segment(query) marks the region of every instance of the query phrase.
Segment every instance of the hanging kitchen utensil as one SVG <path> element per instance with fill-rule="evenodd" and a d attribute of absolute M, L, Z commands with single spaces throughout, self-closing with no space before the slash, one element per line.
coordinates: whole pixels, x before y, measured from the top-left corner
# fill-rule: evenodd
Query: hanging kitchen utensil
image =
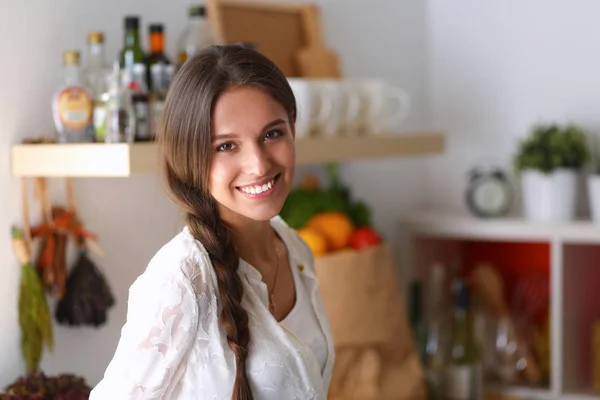
<path fill-rule="evenodd" d="M 303 27 L 307 43 L 307 45 L 296 52 L 296 60 L 300 76 L 310 78 L 340 78 L 342 74 L 338 55 L 333 51 L 327 48 L 324 39 L 322 31 L 322 24 L 319 10 L 316 5 L 310 4 L 302 9 Z"/>
<path fill-rule="evenodd" d="M 18 306 L 19 314 L 19 323 L 21 331 L 21 349 L 27 372 L 32 373 L 38 369 L 45 346 L 50 351 L 54 350 L 54 337 L 50 314 L 42 283 L 31 261 L 31 240 L 29 216 L 29 204 L 25 179 L 22 179 L 22 207 L 24 230 L 12 227 L 12 243 L 14 253 L 21 266 L 21 279 Z"/>

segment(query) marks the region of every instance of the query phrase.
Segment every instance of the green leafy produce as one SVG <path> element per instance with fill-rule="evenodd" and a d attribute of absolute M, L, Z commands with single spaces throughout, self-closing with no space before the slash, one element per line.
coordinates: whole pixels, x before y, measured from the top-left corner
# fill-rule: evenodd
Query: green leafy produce
<path fill-rule="evenodd" d="M 369 208 L 365 202 L 361 201 L 357 201 L 352 203 L 349 208 L 348 213 L 353 222 L 355 227 L 366 226 L 372 226 L 371 219 L 371 213 Z"/>
<path fill-rule="evenodd" d="M 42 284 L 38 275 L 30 260 L 22 231 L 13 227 L 12 232 L 14 253 L 21 264 L 21 279 L 18 305 L 19 311 L 19 323 L 21 331 L 21 346 L 27 372 L 32 373 L 38 369 L 42 357 L 44 345 L 52 351 L 54 347 L 54 341 L 51 317 Z"/>
<path fill-rule="evenodd" d="M 371 215 L 370 210 L 366 203 L 362 201 L 353 201 L 350 189 L 340 181 L 338 172 L 337 165 L 331 163 L 328 167 L 329 187 L 323 189 L 316 187 L 309 187 L 301 186 L 291 191 L 280 213 L 280 215 L 287 223 L 291 228 L 300 229 L 315 215 L 322 212 L 341 212 L 349 216 L 353 222 L 355 226 L 371 226 Z"/>
<path fill-rule="evenodd" d="M 340 194 L 331 190 L 307 189 L 299 188 L 292 191 L 288 197 L 279 215 L 288 223 L 291 228 L 298 229 L 305 225 L 312 216 L 320 212 L 333 211 L 338 211 L 345 212 L 347 206 Z"/>

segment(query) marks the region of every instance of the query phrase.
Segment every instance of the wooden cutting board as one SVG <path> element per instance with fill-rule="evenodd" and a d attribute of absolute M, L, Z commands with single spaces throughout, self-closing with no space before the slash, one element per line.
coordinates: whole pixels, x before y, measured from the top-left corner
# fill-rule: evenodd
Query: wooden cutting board
<path fill-rule="evenodd" d="M 219 44 L 242 42 L 252 43 L 259 51 L 271 59 L 283 72 L 288 77 L 301 77 L 296 60 L 296 53 L 307 45 L 305 34 L 303 10 L 306 6 L 302 4 L 286 4 L 256 0 L 205 0 L 207 8 L 211 29 Z"/>
<path fill-rule="evenodd" d="M 324 43 L 319 9 L 315 3 L 284 4 L 277 2 L 254 0 L 205 0 L 207 6 L 208 16 L 213 34 L 219 44 L 238 42 L 248 42 L 254 44 L 258 50 L 274 61 L 287 77 L 330 77 L 337 78 L 341 75 L 337 54 L 326 47 Z"/>
<path fill-rule="evenodd" d="M 301 76 L 311 78 L 337 78 L 341 77 L 341 71 L 338 54 L 326 47 L 322 31 L 322 24 L 319 10 L 316 5 L 311 4 L 302 9 L 303 22 L 303 26 L 305 30 L 305 36 L 307 45 L 298 51 L 296 55 L 296 60 L 299 72 Z"/>

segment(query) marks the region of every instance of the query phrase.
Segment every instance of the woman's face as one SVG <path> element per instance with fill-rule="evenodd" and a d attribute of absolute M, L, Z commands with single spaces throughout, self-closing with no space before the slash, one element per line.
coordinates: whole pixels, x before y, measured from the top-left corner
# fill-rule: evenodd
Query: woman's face
<path fill-rule="evenodd" d="M 255 221 L 267 221 L 279 213 L 292 187 L 295 169 L 294 127 L 285 110 L 275 99 L 261 89 L 246 87 L 237 87 L 224 92 L 213 108 L 212 125 L 213 138 L 212 145 L 213 156 L 210 168 L 209 181 L 209 191 L 217 202 L 220 215 L 225 220 L 237 219 L 241 216 Z"/>

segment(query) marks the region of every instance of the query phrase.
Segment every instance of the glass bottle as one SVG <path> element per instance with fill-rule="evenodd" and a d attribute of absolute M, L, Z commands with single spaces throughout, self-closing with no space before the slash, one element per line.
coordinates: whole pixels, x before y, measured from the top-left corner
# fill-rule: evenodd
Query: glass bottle
<path fill-rule="evenodd" d="M 446 370 L 444 391 L 448 400 L 480 400 L 482 396 L 482 373 L 480 351 L 478 347 L 473 328 L 472 319 L 469 313 L 469 290 L 466 283 L 461 280 L 456 280 L 453 285 L 454 305 L 452 317 L 452 336 Z"/>
<path fill-rule="evenodd" d="M 98 142 L 104 142 L 104 124 L 106 120 L 106 102 L 108 98 L 108 76 L 109 70 L 105 60 L 104 34 L 102 32 L 94 31 L 88 33 L 87 39 L 88 49 L 87 53 L 88 59 L 85 71 L 85 81 L 94 99 L 94 122 L 95 140 Z"/>
<path fill-rule="evenodd" d="M 434 389 L 431 384 L 431 380 L 428 377 L 426 363 L 427 365 L 427 330 L 426 321 L 424 317 L 422 303 L 423 305 L 423 294 L 422 285 L 420 281 L 415 280 L 410 283 L 409 290 L 410 303 L 409 316 L 413 337 L 416 347 L 424 372 L 424 383 L 426 394 L 428 399 L 434 399 Z"/>
<path fill-rule="evenodd" d="M 87 64 L 85 70 L 85 77 L 86 83 L 95 98 L 106 90 L 106 78 L 108 70 L 105 60 L 105 50 L 104 45 L 105 39 L 103 33 L 98 31 L 88 32 L 87 39 Z"/>
<path fill-rule="evenodd" d="M 155 139 L 159 129 L 165 99 L 167 94 L 169 81 L 169 71 L 166 64 L 158 63 L 151 66 L 151 76 L 153 84 L 153 88 L 150 93 L 150 115 L 151 113 L 150 130 L 151 140 Z"/>
<path fill-rule="evenodd" d="M 93 116 L 94 102 L 92 95 L 83 82 L 80 66 L 80 53 L 77 51 L 68 51 L 63 54 L 63 85 L 56 93 L 53 99 L 52 107 L 55 126 L 58 132 L 58 138 L 59 142 L 94 142 Z"/>
<path fill-rule="evenodd" d="M 135 130 L 136 126 L 136 118 L 129 88 L 121 83 L 131 79 L 123 76 L 128 74 L 127 70 L 121 71 L 118 61 L 114 63 L 113 69 L 107 79 L 108 89 L 106 105 L 106 112 L 104 136 L 105 143 L 120 143 L 125 142 L 130 143 L 134 141 Z"/>
<path fill-rule="evenodd" d="M 124 39 L 124 46 L 120 54 L 120 65 L 122 69 L 132 69 L 135 64 L 145 64 L 145 55 L 141 45 L 139 30 L 139 25 L 140 19 L 136 16 L 127 16 L 124 20 L 124 26 L 125 30 Z"/>
<path fill-rule="evenodd" d="M 167 65 L 171 64 L 171 62 L 165 53 L 165 45 L 164 24 L 151 24 L 149 27 L 149 35 L 150 51 L 147 58 L 148 86 L 151 92 L 155 90 L 153 82 L 152 67 L 157 64 Z"/>
<path fill-rule="evenodd" d="M 128 86 L 131 92 L 133 107 L 135 111 L 136 120 L 135 141 L 140 142 L 148 141 L 152 140 L 150 128 L 151 121 L 148 88 L 146 84 L 147 73 L 145 64 L 135 64 L 132 69 L 131 75 L 131 79 L 128 83 Z"/>
<path fill-rule="evenodd" d="M 428 308 L 426 321 L 427 327 L 425 372 L 428 384 L 432 392 L 429 399 L 440 399 L 443 392 L 442 384 L 447 355 L 448 342 L 448 316 L 446 282 L 447 271 L 445 266 L 440 263 L 434 263 L 431 267 L 428 278 L 428 289 L 427 304 Z"/>
<path fill-rule="evenodd" d="M 188 21 L 178 40 L 178 58 L 177 62 L 180 67 L 184 62 L 195 54 L 199 50 L 213 43 L 208 23 L 206 19 L 206 8 L 202 5 L 192 5 L 188 11 Z"/>
<path fill-rule="evenodd" d="M 168 92 L 175 75 L 177 71 L 176 66 L 171 64 L 172 65 L 166 65 L 165 68 L 165 81 L 164 83 L 165 87 L 165 91 Z"/>

